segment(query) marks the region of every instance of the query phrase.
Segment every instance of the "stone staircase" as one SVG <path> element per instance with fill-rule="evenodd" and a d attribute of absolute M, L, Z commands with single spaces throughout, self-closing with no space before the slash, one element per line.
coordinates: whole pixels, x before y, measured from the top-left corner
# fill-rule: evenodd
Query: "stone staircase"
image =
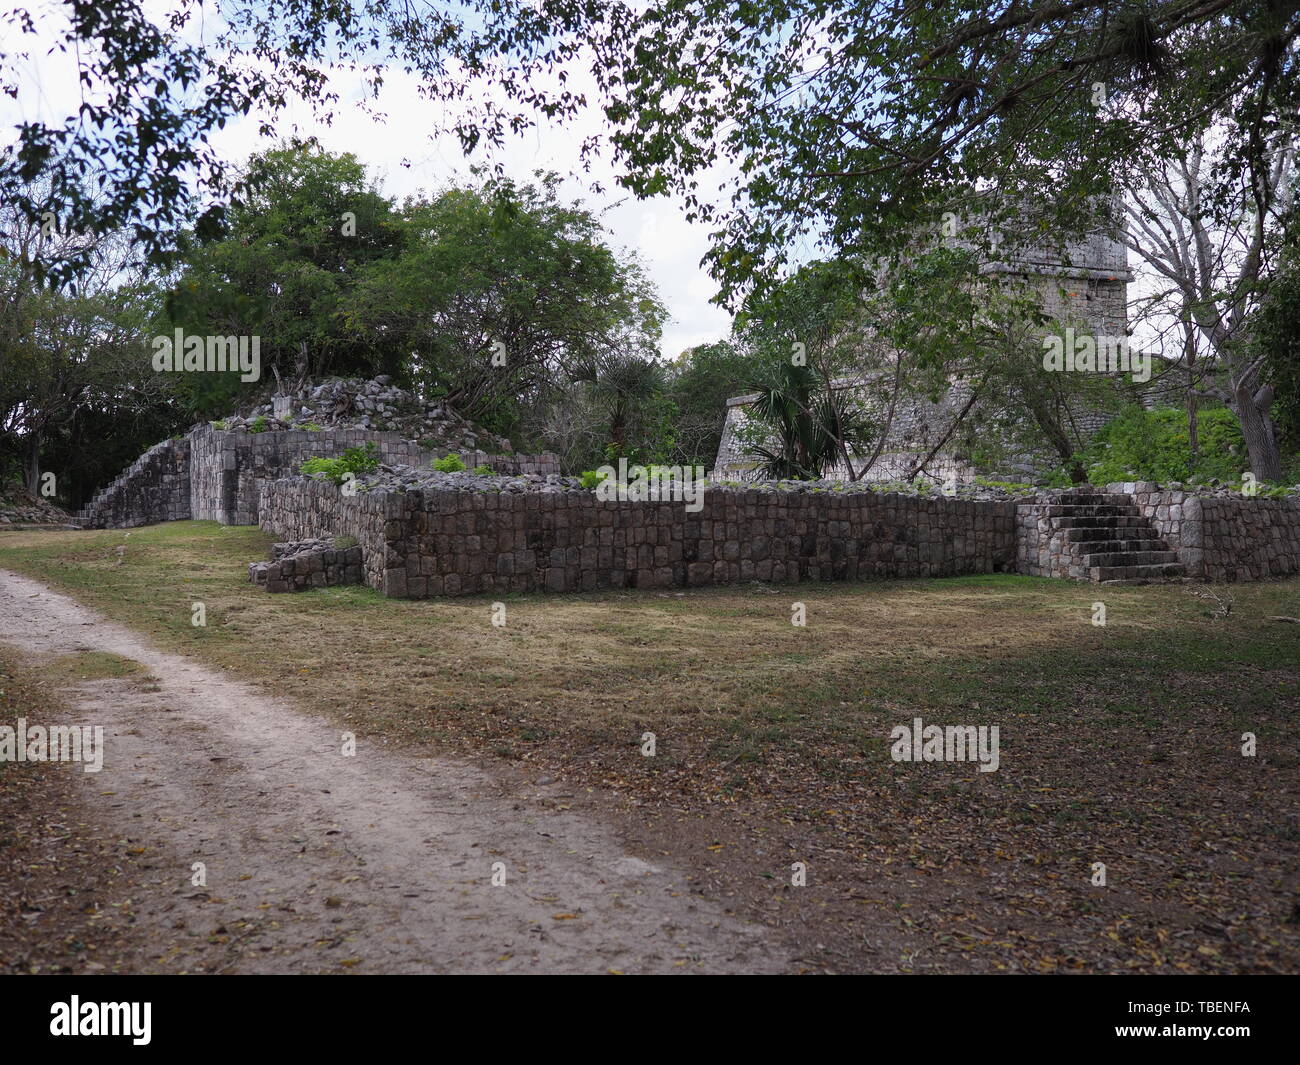
<path fill-rule="evenodd" d="M 1167 581 L 1184 578 L 1185 571 L 1177 556 L 1127 495 L 1103 493 L 1097 490 L 1067 490 L 1051 501 L 1019 505 L 1017 520 L 1023 531 L 1035 525 L 1040 546 L 1036 559 L 1031 551 L 1021 557 L 1022 571 L 1044 576 L 1065 577 L 1102 583 Z"/>
<path fill-rule="evenodd" d="M 83 528 L 125 528 L 165 521 L 190 519 L 190 480 L 189 469 L 190 445 L 187 438 L 173 438 L 155 444 L 137 459 L 112 482 L 99 491 L 73 519 Z"/>

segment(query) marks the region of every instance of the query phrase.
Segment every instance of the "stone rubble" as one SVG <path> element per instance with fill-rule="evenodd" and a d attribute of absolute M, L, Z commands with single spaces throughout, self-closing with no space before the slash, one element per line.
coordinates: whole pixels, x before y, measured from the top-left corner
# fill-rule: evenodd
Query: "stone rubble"
<path fill-rule="evenodd" d="M 400 463 L 381 463 L 376 472 L 357 477 L 358 490 L 370 492 L 395 492 L 433 490 L 473 492 L 515 493 L 536 492 L 548 494 L 590 491 L 583 488 L 580 479 L 552 474 L 541 475 L 535 474 L 478 474 L 470 470 L 446 473 Z"/>
<path fill-rule="evenodd" d="M 263 586 L 266 592 L 276 593 L 347 584 L 359 584 L 363 582 L 362 547 L 344 540 L 313 539 L 272 544 L 270 561 L 249 563 L 249 578 L 252 583 Z"/>
<path fill-rule="evenodd" d="M 14 485 L 0 490 L 0 526 L 49 525 L 70 526 L 73 520 L 71 515 L 43 497 L 32 497 L 22 485 Z"/>
<path fill-rule="evenodd" d="M 446 405 L 438 402 L 428 403 L 410 391 L 394 386 L 388 377 L 382 375 L 371 380 L 331 378 L 291 394 L 273 397 L 272 401 L 213 423 L 226 430 L 249 432 L 301 429 L 355 429 L 398 433 L 430 450 L 464 450 L 508 454 L 513 450 L 508 440 L 486 431 Z"/>

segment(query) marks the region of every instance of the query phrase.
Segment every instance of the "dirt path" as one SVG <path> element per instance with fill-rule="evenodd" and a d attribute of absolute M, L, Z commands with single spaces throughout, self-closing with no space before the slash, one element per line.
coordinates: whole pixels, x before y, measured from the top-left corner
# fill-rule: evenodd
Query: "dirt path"
<path fill-rule="evenodd" d="M 106 753 L 101 773 L 72 771 L 83 797 L 108 825 L 156 860 L 157 884 L 129 904 L 151 944 L 152 971 L 305 972 L 585 972 L 782 971 L 789 962 L 767 930 L 742 923 L 713 903 L 687 893 L 681 871 L 649 864 L 624 852 L 610 827 L 590 813 L 564 809 L 562 788 L 511 782 L 468 764 L 384 752 L 381 739 L 357 735 L 355 757 L 343 756 L 339 729 L 189 659 L 158 650 L 136 634 L 29 579 L 0 569 L 0 639 L 41 657 L 99 650 L 143 663 L 158 679 L 156 691 L 122 679 L 83 683 L 62 693 L 77 723 L 104 726 Z M 191 884 L 195 862 L 206 865 L 206 886 Z M 504 886 L 493 886 L 494 864 L 505 876 Z"/>

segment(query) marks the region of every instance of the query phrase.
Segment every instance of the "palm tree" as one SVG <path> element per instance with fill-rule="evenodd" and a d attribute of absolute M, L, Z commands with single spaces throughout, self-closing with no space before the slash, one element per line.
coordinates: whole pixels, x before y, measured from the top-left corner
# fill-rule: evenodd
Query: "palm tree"
<path fill-rule="evenodd" d="M 753 452 L 763 459 L 761 474 L 768 479 L 819 479 L 842 458 L 848 462 L 851 451 L 865 447 L 874 436 L 873 427 L 861 413 L 845 408 L 831 386 L 812 366 L 783 360 L 777 363 L 768 380 L 759 386 L 757 398 L 749 407 L 750 417 L 769 433 L 766 439 L 754 445 Z"/>

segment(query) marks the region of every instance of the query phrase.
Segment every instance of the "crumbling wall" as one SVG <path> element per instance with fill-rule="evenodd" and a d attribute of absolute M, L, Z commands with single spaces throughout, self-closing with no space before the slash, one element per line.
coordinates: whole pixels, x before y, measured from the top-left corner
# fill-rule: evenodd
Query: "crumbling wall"
<path fill-rule="evenodd" d="M 375 443 L 381 462 L 424 467 L 451 452 L 444 448 L 427 450 L 398 433 L 357 429 L 291 430 L 260 432 L 218 430 L 206 425 L 192 430 L 187 436 L 155 445 L 89 503 L 78 516 L 85 527 L 128 527 L 180 519 L 213 520 L 229 525 L 258 525 L 258 503 L 260 482 L 296 475 L 302 462 L 311 457 L 335 458 L 349 448 Z M 561 460 L 556 455 L 489 454 L 479 451 L 456 452 L 470 469 L 484 465 L 504 474 L 558 474 Z"/>
<path fill-rule="evenodd" d="M 109 485 L 103 489 L 76 515 L 81 525 L 88 528 L 125 528 L 191 518 L 190 441 L 187 437 L 162 441 L 149 449 Z"/>

